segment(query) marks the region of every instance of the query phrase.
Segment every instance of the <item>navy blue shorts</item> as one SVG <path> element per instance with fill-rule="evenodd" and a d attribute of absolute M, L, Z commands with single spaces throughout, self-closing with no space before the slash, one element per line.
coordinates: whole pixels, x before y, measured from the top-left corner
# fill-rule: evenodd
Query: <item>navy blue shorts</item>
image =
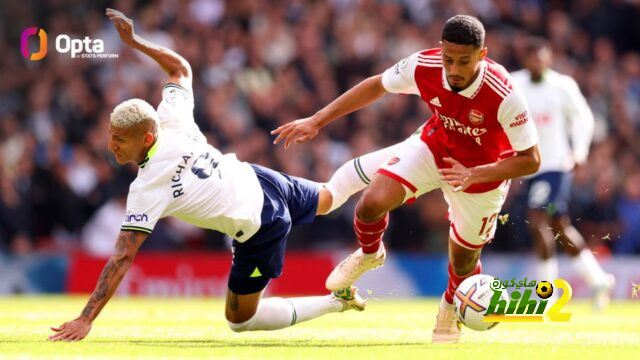
<path fill-rule="evenodd" d="M 317 184 L 305 179 L 283 174 L 258 165 L 252 164 L 264 193 L 264 203 L 261 215 L 261 226 L 257 232 L 245 242 L 241 243 L 234 240 L 232 244 L 233 260 L 228 286 L 231 291 L 237 294 L 250 294 L 263 290 L 272 278 L 280 277 L 282 271 L 287 240 L 292 226 L 313 222 L 316 216 L 319 194 L 319 190 Z"/>
<path fill-rule="evenodd" d="M 532 178 L 526 180 L 525 187 L 525 192 L 528 208 L 542 210 L 553 216 L 561 216 L 567 214 L 570 194 L 570 190 L 572 175 L 570 172 L 549 171 L 541 173 Z"/>

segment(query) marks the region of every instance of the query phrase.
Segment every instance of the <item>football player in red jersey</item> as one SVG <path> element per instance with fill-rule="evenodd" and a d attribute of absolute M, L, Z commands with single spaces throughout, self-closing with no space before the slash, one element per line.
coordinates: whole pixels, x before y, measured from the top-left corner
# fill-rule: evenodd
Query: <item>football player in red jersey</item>
<path fill-rule="evenodd" d="M 446 22 L 443 28 L 441 47 L 417 52 L 399 62 L 384 72 L 364 80 L 312 116 L 286 124 L 271 132 L 278 135 L 274 143 L 284 142 L 285 147 L 312 139 L 320 129 L 336 119 L 368 105 L 388 92 L 419 95 L 434 113 L 423 126 L 421 136 L 413 136 L 401 144 L 393 156 L 381 166 L 357 205 L 354 223 L 356 238 L 361 247 L 336 267 L 326 280 L 327 289 L 349 288 L 364 272 L 384 264 L 385 254 L 382 237 L 387 226 L 389 211 L 432 190 L 440 188 L 449 206 L 449 281 L 441 302 L 432 338 L 434 343 L 456 343 L 461 335 L 452 303 L 456 288 L 466 277 L 482 272 L 479 257 L 483 246 L 493 238 L 498 215 L 509 187 L 509 179 L 535 173 L 540 165 L 537 133 L 523 96 L 513 88 L 510 76 L 502 66 L 488 59 L 484 39 L 485 31 L 480 21 L 471 16 L 457 15 Z"/>

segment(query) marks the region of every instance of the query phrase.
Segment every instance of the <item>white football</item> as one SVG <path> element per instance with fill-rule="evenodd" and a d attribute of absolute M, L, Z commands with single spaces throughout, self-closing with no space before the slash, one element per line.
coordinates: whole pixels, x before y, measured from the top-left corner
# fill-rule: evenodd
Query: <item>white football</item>
<path fill-rule="evenodd" d="M 490 304 L 494 291 L 490 288 L 490 284 L 495 280 L 493 276 L 482 274 L 478 274 L 465 279 L 456 290 L 453 301 L 454 307 L 459 320 L 467 327 L 474 330 L 481 331 L 490 329 L 497 325 L 497 322 L 483 322 L 486 311 Z M 504 290 L 501 295 L 501 299 L 509 300 Z"/>

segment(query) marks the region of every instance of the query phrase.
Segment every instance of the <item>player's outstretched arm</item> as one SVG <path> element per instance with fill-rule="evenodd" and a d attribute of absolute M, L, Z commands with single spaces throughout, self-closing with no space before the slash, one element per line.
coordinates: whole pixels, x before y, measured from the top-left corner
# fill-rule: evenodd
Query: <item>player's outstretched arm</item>
<path fill-rule="evenodd" d="M 111 297 L 132 263 L 137 251 L 148 235 L 145 233 L 134 231 L 121 231 L 117 239 L 115 252 L 110 258 L 104 268 L 96 286 L 80 316 L 72 321 L 66 322 L 60 326 L 50 328 L 56 332 L 47 339 L 57 341 L 78 341 L 84 339 L 91 329 L 92 323 Z"/>
<path fill-rule="evenodd" d="M 275 145 L 284 140 L 284 147 L 287 148 L 293 143 L 301 143 L 313 139 L 317 134 L 319 130 L 331 122 L 343 116 L 353 112 L 366 106 L 384 95 L 386 91 L 382 83 L 382 75 L 375 75 L 364 80 L 346 92 L 312 116 L 307 118 L 296 120 L 281 126 L 271 132 L 272 135 L 278 135 L 274 142 Z"/>
<path fill-rule="evenodd" d="M 121 12 L 107 7 L 106 12 L 107 17 L 112 21 L 122 41 L 127 45 L 144 53 L 156 61 L 169 75 L 168 83 L 174 83 L 182 86 L 191 90 L 192 80 L 192 72 L 189 64 L 185 59 L 175 52 L 169 49 L 153 43 L 139 36 L 134 33 L 133 20 L 129 19 Z"/>

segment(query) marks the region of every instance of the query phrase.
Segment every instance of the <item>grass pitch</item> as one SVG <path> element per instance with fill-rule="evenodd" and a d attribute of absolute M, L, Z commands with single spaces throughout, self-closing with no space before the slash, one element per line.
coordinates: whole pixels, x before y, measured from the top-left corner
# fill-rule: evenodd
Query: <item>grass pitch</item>
<path fill-rule="evenodd" d="M 0 297 L 0 358 L 68 358 L 72 357 L 113 358 L 137 357 L 154 358 L 238 358 L 366 359 L 515 359 L 636 359 L 640 358 L 640 301 L 615 302 L 602 314 L 593 314 L 588 303 L 573 300 L 562 311 L 573 313 L 570 323 L 504 323 L 489 331 L 479 333 L 465 328 L 461 342 L 456 345 L 431 345 L 430 340 L 438 303 L 437 299 L 399 300 L 371 300 L 366 311 L 359 313 L 354 311 L 329 315 L 279 331 L 236 334 L 229 330 L 223 315 L 223 299 L 173 299 L 113 298 L 95 322 L 89 336 L 79 343 L 55 343 L 45 340 L 52 333 L 48 326 L 56 326 L 79 315 L 87 297 Z"/>

